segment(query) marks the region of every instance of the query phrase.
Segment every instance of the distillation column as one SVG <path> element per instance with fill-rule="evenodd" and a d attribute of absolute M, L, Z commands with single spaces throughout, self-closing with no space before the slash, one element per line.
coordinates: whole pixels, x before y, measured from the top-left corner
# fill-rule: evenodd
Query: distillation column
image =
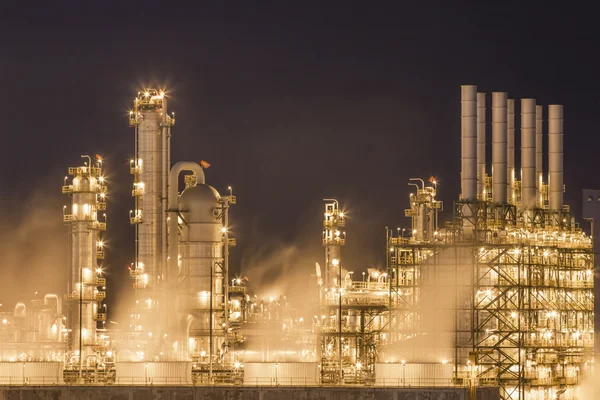
<path fill-rule="evenodd" d="M 493 190 L 493 203 L 502 205 L 507 203 L 507 114 L 507 94 L 503 92 L 494 92 L 492 95 L 492 168 Z"/>
<path fill-rule="evenodd" d="M 132 193 L 135 199 L 135 209 L 130 216 L 130 222 L 136 225 L 136 258 L 131 272 L 135 279 L 134 284 L 136 291 L 136 330 L 140 331 L 152 321 L 154 327 L 147 326 L 148 330 L 154 330 L 157 334 L 164 325 L 158 314 L 160 303 L 159 289 L 165 274 L 167 253 L 167 196 L 168 184 L 170 127 L 174 124 L 174 118 L 168 116 L 165 94 L 153 89 L 147 89 L 134 99 L 134 106 L 130 114 L 130 125 L 136 128 L 135 157 L 130 164 L 130 171 L 134 178 L 134 185 Z"/>
<path fill-rule="evenodd" d="M 100 302 L 105 298 L 106 280 L 102 276 L 102 270 L 98 263 L 104 256 L 103 243 L 99 236 L 99 231 L 106 231 L 106 222 L 99 222 L 100 212 L 105 221 L 107 215 L 103 212 L 106 208 L 105 198 L 107 190 L 102 174 L 101 158 L 94 167 L 89 156 L 82 156 L 89 161 L 83 166 L 69 168 L 69 175 L 73 177 L 71 185 L 67 185 L 68 176 L 61 191 L 71 196 L 71 211 L 65 205 L 63 217 L 64 222 L 71 226 L 71 258 L 69 275 L 68 290 L 65 299 L 69 305 L 69 315 L 67 319 L 67 330 L 71 332 L 69 346 L 72 355 L 79 354 L 81 358 L 73 360 L 82 366 L 80 362 L 85 362 L 88 356 L 93 354 L 92 346 L 96 345 L 96 322 L 105 320 L 106 314 L 102 312 Z"/>

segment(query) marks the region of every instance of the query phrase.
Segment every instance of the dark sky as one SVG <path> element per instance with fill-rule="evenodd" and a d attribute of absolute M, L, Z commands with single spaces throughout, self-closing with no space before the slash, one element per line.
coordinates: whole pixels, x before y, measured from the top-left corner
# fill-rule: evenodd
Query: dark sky
<path fill-rule="evenodd" d="M 172 141 L 172 160 L 210 161 L 206 182 L 221 190 L 232 184 L 239 200 L 233 212 L 233 229 L 239 240 L 232 259 L 233 270 L 243 269 L 254 256 L 297 244 L 296 256 L 308 275 L 320 255 L 322 197 L 337 197 L 349 213 L 346 266 L 355 272 L 383 263 L 384 226 L 406 226 L 407 178 L 436 176 L 447 210 L 458 194 L 460 158 L 460 84 L 477 84 L 484 92 L 507 91 L 511 98 L 535 97 L 539 104 L 565 104 L 566 199 L 578 209 L 582 187 L 600 187 L 597 171 L 599 67 L 597 23 L 581 8 L 550 5 L 546 2 L 500 2 L 496 5 L 467 4 L 442 6 L 448 2 L 308 2 L 268 1 L 198 2 L 190 9 L 170 2 L 125 2 L 114 9 L 100 1 L 69 8 L 56 1 L 43 7 L 4 5 L 0 13 L 0 108 L 3 143 L 0 160 L 1 226 L 6 251 L 17 248 L 10 238 L 12 229 L 27 219 L 32 207 L 54 205 L 57 230 L 62 229 L 60 188 L 67 166 L 80 163 L 80 154 L 104 154 L 110 187 L 108 244 L 109 304 L 116 304 L 115 293 L 131 287 L 124 273 L 133 256 L 133 230 L 126 219 L 133 203 L 127 161 L 133 153 L 133 130 L 128 127 L 126 114 L 137 91 L 147 85 L 167 88 L 177 119 Z M 39 252 L 40 237 L 22 240 L 29 254 Z M 3 263 L 2 269 L 15 268 L 53 275 L 22 262 L 17 266 Z"/>

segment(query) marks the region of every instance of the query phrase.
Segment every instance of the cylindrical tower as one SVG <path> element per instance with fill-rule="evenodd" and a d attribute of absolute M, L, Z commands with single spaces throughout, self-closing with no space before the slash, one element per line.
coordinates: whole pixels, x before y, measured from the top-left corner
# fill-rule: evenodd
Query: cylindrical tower
<path fill-rule="evenodd" d="M 536 170 L 537 206 L 542 209 L 544 204 L 543 191 L 543 121 L 543 106 L 539 105 L 536 105 Z"/>
<path fill-rule="evenodd" d="M 548 105 L 549 121 L 548 129 L 549 141 L 549 175 L 548 179 L 549 189 L 549 207 L 551 211 L 561 212 L 563 207 L 563 126 L 563 105 Z"/>
<path fill-rule="evenodd" d="M 133 195 L 135 199 L 135 210 L 131 212 L 130 222 L 136 225 L 136 255 L 132 274 L 135 278 L 137 312 L 139 317 L 136 327 L 139 331 L 159 308 L 159 302 L 157 290 L 164 277 L 166 267 L 167 247 L 167 220 L 168 186 L 170 128 L 174 123 L 174 118 L 168 115 L 164 92 L 153 89 L 147 89 L 134 99 L 134 106 L 130 114 L 130 126 L 135 127 L 136 138 L 135 143 L 135 156 L 130 165 L 130 172 L 134 176 Z"/>
<path fill-rule="evenodd" d="M 492 95 L 492 168 L 493 190 L 493 202 L 497 204 L 507 204 L 507 135 L 507 93 L 501 92 L 494 92 Z"/>
<path fill-rule="evenodd" d="M 478 178 L 477 191 L 478 197 L 482 200 L 486 199 L 485 187 L 486 169 L 486 97 L 486 93 L 477 93 L 477 166 L 478 164 L 477 171 Z"/>
<path fill-rule="evenodd" d="M 341 247 L 345 245 L 345 233 L 339 229 L 345 227 L 345 215 L 339 208 L 338 200 L 330 199 L 326 199 L 323 226 L 323 235 L 322 242 L 325 249 L 325 261 L 326 265 L 325 278 L 325 288 L 331 288 L 340 286 L 341 284 L 339 276 L 341 268 Z"/>
<path fill-rule="evenodd" d="M 536 99 L 521 99 L 521 181 L 522 179 L 521 201 L 520 210 L 532 210 L 536 205 L 536 114 Z"/>
<path fill-rule="evenodd" d="M 182 345 L 187 347 L 188 357 L 203 363 L 216 362 L 223 353 L 225 312 L 224 306 L 225 302 L 224 291 L 225 276 L 223 248 L 223 235 L 225 230 L 219 192 L 204 183 L 185 189 L 180 198 L 179 205 L 182 221 L 182 231 L 179 241 L 179 254 L 178 261 L 179 275 L 181 282 L 178 301 L 182 314 L 192 316 L 184 319 L 188 325 L 186 341 Z"/>
<path fill-rule="evenodd" d="M 99 232 L 106 230 L 106 201 L 107 186 L 102 175 L 101 159 L 98 155 L 98 162 L 93 166 L 90 156 L 81 156 L 88 160 L 82 167 L 69 167 L 69 175 L 73 177 L 71 184 L 67 186 L 67 176 L 61 191 L 71 196 L 71 208 L 65 207 L 63 213 L 63 221 L 71 227 L 70 243 L 71 251 L 71 256 L 68 285 L 68 293 L 64 296 L 69 306 L 67 321 L 67 330 L 72 333 L 69 338 L 69 350 L 75 353 L 79 352 L 82 361 L 86 361 L 85 356 L 92 354 L 92 346 L 96 345 L 96 321 L 105 321 L 106 315 L 101 312 L 100 303 L 105 297 L 106 281 L 102 276 L 102 269 L 98 262 L 104 258 L 104 247 Z"/>
<path fill-rule="evenodd" d="M 507 176 L 508 180 L 507 193 L 507 199 L 509 204 L 516 204 L 516 193 L 515 186 L 516 182 L 515 161 L 515 110 L 514 106 L 515 102 L 514 99 L 508 99 L 507 102 Z"/>

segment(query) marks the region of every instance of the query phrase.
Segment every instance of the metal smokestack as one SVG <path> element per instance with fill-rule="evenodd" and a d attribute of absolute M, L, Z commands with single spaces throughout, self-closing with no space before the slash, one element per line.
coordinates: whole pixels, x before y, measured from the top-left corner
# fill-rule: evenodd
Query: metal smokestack
<path fill-rule="evenodd" d="M 549 105 L 548 107 L 549 119 L 548 117 L 549 125 L 548 129 L 549 141 L 549 176 L 548 180 L 549 186 L 549 208 L 553 211 L 561 211 L 563 207 L 563 105 Z"/>
<path fill-rule="evenodd" d="M 501 92 L 492 92 L 492 168 L 493 190 L 493 202 L 499 204 L 506 204 L 507 190 L 507 93 Z"/>
<path fill-rule="evenodd" d="M 485 104 L 486 100 L 486 93 L 477 93 L 477 171 L 478 177 L 477 192 L 478 196 L 481 200 L 485 200 L 485 186 L 486 164 L 486 108 Z"/>
<path fill-rule="evenodd" d="M 542 193 L 543 181 L 543 117 L 543 106 L 537 104 L 536 109 L 536 185 L 537 191 L 536 195 L 538 207 L 543 207 L 543 197 Z"/>
<path fill-rule="evenodd" d="M 521 99 L 521 148 L 522 192 L 520 210 L 530 210 L 535 207 L 536 203 L 536 110 L 536 99 Z"/>
<path fill-rule="evenodd" d="M 477 199 L 477 86 L 473 85 L 463 85 L 461 88 L 461 136 L 462 148 L 461 191 L 463 200 L 473 201 Z"/>
<path fill-rule="evenodd" d="M 515 101 L 512 99 L 508 99 L 507 102 L 507 153 L 507 174 L 508 179 L 507 196 L 508 203 L 515 204 L 516 202 L 515 179 L 516 181 L 515 172 L 515 116 L 514 105 Z"/>

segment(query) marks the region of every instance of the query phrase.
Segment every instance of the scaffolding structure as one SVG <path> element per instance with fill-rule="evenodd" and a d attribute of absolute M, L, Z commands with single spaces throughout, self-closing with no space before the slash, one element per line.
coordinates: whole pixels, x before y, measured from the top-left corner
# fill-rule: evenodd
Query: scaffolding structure
<path fill-rule="evenodd" d="M 497 206 L 486 200 L 460 201 L 455 204 L 453 220 L 428 239 L 420 240 L 415 237 L 388 236 L 388 272 L 390 276 L 389 341 L 382 341 L 381 348 L 396 342 L 412 343 L 411 357 L 419 358 L 432 354 L 454 364 L 454 379 L 461 384 L 466 380 L 473 386 L 486 382 L 496 382 L 500 386 L 502 399 L 546 399 L 561 394 L 567 399 L 591 364 L 593 356 L 593 259 L 592 240 L 575 224 L 566 205 L 560 213 L 549 211 L 545 204 L 529 213 L 518 213 L 514 205 Z M 411 198 L 411 209 L 406 213 L 409 217 L 426 199 L 417 195 Z M 472 237 L 467 237 L 463 226 L 475 226 Z M 435 337 L 433 350 L 426 342 L 429 335 Z M 516 182 L 517 198 L 520 198 L 520 182 Z"/>

